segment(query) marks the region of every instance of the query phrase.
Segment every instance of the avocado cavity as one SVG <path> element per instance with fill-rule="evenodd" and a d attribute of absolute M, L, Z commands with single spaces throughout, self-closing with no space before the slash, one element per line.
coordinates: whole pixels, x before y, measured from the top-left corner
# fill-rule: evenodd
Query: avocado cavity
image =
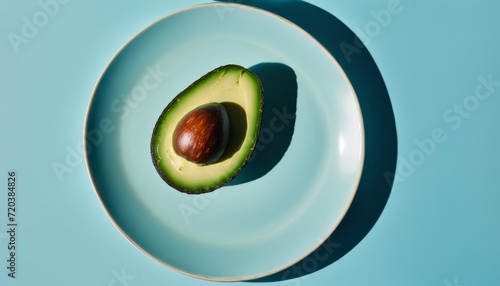
<path fill-rule="evenodd" d="M 160 177 L 168 184 L 179 191 L 191 194 L 199 194 L 212 191 L 226 184 L 236 176 L 248 161 L 256 145 L 261 125 L 263 106 L 263 93 L 261 81 L 254 73 L 241 66 L 235 65 L 226 65 L 213 70 L 197 80 L 174 98 L 163 111 L 159 117 L 153 130 L 151 142 L 151 152 L 153 163 Z"/>

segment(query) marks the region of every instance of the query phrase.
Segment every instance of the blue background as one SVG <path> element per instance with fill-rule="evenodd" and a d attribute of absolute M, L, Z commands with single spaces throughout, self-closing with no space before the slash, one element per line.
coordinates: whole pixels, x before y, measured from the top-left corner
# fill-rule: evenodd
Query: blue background
<path fill-rule="evenodd" d="M 482 85 L 481 77 L 500 83 L 500 1 L 424 1 L 412 0 L 342 1 L 316 0 L 309 3 L 334 15 L 361 38 L 366 46 L 349 55 L 353 59 L 368 50 L 383 76 L 392 105 L 397 133 L 397 164 L 396 179 L 385 207 L 371 229 L 357 245 L 336 261 L 320 269 L 314 263 L 305 265 L 312 273 L 295 279 L 261 284 L 292 285 L 498 285 L 500 264 L 500 183 L 498 179 L 500 155 L 500 132 L 499 128 L 500 86 L 483 87 L 480 91 L 491 93 L 487 99 L 476 99 L 476 87 Z M 101 72 L 113 55 L 130 37 L 153 21 L 176 10 L 208 1 L 66 1 L 34 32 L 17 49 L 11 44 L 12 33 L 22 35 L 23 17 L 31 21 L 43 9 L 38 2 L 0 0 L 0 176 L 4 186 L 0 196 L 0 285 L 203 285 L 218 284 L 184 276 L 161 265 L 140 252 L 116 230 L 100 205 L 89 181 L 82 156 L 76 155 L 68 172 L 58 178 L 53 168 L 55 162 L 66 163 L 67 153 L 80 153 L 85 112 L 92 90 Z M 16 279 L 7 278 L 6 179 L 8 170 L 17 170 L 18 267 Z M 425 153 L 419 145 L 431 138 L 436 130 L 440 131 L 439 140 Z M 335 38 L 335 32 L 325 24 L 323 28 Z M 292 1 L 274 1 L 275 7 Z M 391 7 L 397 9 L 384 19 Z"/>

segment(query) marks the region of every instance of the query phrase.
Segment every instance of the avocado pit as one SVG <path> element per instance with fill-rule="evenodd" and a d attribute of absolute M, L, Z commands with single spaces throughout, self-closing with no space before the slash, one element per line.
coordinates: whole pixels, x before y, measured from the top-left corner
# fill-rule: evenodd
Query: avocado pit
<path fill-rule="evenodd" d="M 189 112 L 180 120 L 175 129 L 172 139 L 173 150 L 180 156 L 191 162 L 202 165 L 206 165 L 214 163 L 219 159 L 224 152 L 228 143 L 229 133 L 229 120 L 226 109 L 220 103 L 209 103 L 198 107 Z"/>

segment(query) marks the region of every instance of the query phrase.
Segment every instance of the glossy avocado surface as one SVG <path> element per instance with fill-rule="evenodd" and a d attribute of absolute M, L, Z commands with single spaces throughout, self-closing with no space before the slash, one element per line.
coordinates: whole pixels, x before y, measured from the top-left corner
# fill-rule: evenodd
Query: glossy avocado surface
<path fill-rule="evenodd" d="M 263 93 L 261 81 L 256 74 L 241 66 L 232 64 L 219 67 L 211 71 L 197 80 L 174 98 L 162 112 L 154 128 L 151 141 L 151 152 L 153 163 L 158 173 L 165 182 L 179 191 L 191 194 L 199 194 L 209 192 L 221 187 L 235 177 L 248 161 L 255 147 L 261 126 L 263 107 Z M 197 158 L 195 154 L 204 152 L 208 154 L 204 157 Z M 219 119 L 216 114 L 215 110 L 221 110 Z M 208 130 L 212 133 L 206 134 L 199 134 Z M 197 149 L 189 150 L 190 146 Z M 218 142 L 225 142 L 217 146 Z"/>

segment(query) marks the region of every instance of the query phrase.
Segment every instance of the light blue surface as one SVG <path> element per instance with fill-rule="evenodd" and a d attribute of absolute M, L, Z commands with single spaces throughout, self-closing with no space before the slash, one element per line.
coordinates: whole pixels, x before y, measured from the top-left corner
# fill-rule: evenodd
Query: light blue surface
<path fill-rule="evenodd" d="M 500 266 L 500 225 L 499 218 L 500 185 L 498 177 L 500 134 L 499 129 L 500 87 L 495 86 L 489 98 L 480 102 L 458 126 L 458 119 L 442 116 L 464 100 L 472 104 L 479 76 L 500 81 L 500 35 L 498 31 L 500 3 L 496 1 L 401 1 L 388 23 L 373 31 L 365 42 L 385 81 L 394 112 L 398 138 L 398 168 L 402 167 L 418 147 L 414 141 L 432 137 L 433 130 L 440 127 L 447 136 L 414 171 L 398 172 L 402 179 L 396 182 L 381 216 L 368 234 L 348 253 L 323 269 L 297 279 L 269 284 L 292 285 L 497 285 L 500 278 L 496 273 Z M 119 1 L 69 1 L 41 28 L 15 53 L 8 37 L 9 32 L 22 35 L 23 17 L 30 19 L 42 9 L 36 2 L 16 2 L 1 0 L 0 5 L 0 128 L 2 134 L 0 157 L 2 175 L 12 168 L 18 171 L 19 234 L 18 279 L 9 279 L 4 264 L 7 258 L 4 215 L 0 215 L 0 285 L 205 285 L 218 284 L 187 277 L 163 266 L 144 255 L 121 236 L 106 216 L 93 191 L 81 156 L 72 153 L 80 148 L 85 111 L 94 84 L 108 61 L 121 45 L 142 28 L 163 15 L 205 1 Z M 318 1 L 311 3 L 329 12 L 355 31 L 363 31 L 392 1 Z M 66 155 L 70 160 L 69 171 L 58 178 L 52 167 L 55 161 L 66 165 Z M 5 214 L 6 195 L 2 190 L 0 200 L 0 214 Z M 335 37 L 334 31 L 325 26 L 325 34 Z"/>

